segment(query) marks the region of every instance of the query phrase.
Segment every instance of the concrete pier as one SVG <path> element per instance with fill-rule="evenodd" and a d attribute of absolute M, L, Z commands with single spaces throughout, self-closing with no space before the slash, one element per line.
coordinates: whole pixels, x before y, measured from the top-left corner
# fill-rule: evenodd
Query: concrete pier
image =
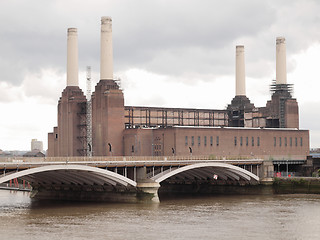
<path fill-rule="evenodd" d="M 144 201 L 148 201 L 155 202 L 155 203 L 160 202 L 158 194 L 158 189 L 160 188 L 160 184 L 156 182 L 148 180 L 144 181 L 146 182 L 138 182 L 137 185 L 137 192 L 138 190 L 137 197 L 140 199 Z"/>

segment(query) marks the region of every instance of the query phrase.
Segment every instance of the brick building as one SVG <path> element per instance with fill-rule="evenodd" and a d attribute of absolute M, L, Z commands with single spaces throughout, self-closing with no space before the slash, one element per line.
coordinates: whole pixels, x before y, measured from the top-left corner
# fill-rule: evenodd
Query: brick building
<path fill-rule="evenodd" d="M 287 84 L 286 75 L 285 42 L 284 38 L 277 38 L 277 79 L 271 86 L 271 100 L 267 102 L 265 107 L 256 108 L 246 95 L 245 90 L 244 46 L 236 46 L 236 95 L 226 109 L 195 109 L 124 106 L 124 96 L 122 90 L 113 78 L 112 39 L 112 18 L 103 17 L 101 27 L 101 54 L 100 79 L 91 98 L 92 110 L 92 146 L 88 146 L 86 127 L 87 123 L 86 112 L 87 101 L 78 85 L 78 70 L 76 29 L 68 29 L 68 47 L 67 86 L 64 90 L 58 104 L 58 125 L 53 132 L 48 134 L 48 156 L 86 156 L 89 152 L 94 156 L 168 156 L 205 155 L 220 158 L 239 157 L 237 158 L 257 157 L 267 159 L 281 159 L 304 160 L 309 152 L 309 130 L 299 130 L 299 116 L 298 103 L 292 96 L 292 86 Z"/>

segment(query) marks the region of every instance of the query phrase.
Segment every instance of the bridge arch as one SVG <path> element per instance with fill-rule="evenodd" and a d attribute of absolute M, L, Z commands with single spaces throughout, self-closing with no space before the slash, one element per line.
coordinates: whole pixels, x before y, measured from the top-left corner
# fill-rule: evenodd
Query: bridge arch
<path fill-rule="evenodd" d="M 118 184 L 126 187 L 131 186 L 136 187 L 137 183 L 130 179 L 114 172 L 107 170 L 83 165 L 66 164 L 62 165 L 52 165 L 37 167 L 13 173 L 9 173 L 8 175 L 0 177 L 0 183 L 6 182 L 16 178 L 20 178 L 36 185 L 47 184 L 49 185 L 53 183 L 59 184 L 72 185 L 112 185 L 114 186 Z"/>
<path fill-rule="evenodd" d="M 189 177 L 193 178 L 195 177 L 201 179 L 213 178 L 215 174 L 219 178 L 225 180 L 230 179 L 236 181 L 243 180 L 250 184 L 255 184 L 259 183 L 259 177 L 252 173 L 242 168 L 230 164 L 222 163 L 197 163 L 170 170 L 170 169 L 160 173 L 151 178 L 153 180 L 158 183 L 160 183 L 171 177 L 176 176 Z"/>

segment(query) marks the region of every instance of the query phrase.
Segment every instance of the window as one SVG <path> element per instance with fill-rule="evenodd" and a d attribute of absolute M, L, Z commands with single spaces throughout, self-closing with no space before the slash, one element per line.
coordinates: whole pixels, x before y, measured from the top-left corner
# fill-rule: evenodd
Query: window
<path fill-rule="evenodd" d="M 254 137 L 252 137 L 252 146 L 254 146 Z"/>
<path fill-rule="evenodd" d="M 134 151 L 134 145 L 132 145 L 131 150 L 132 154 Z"/>
<path fill-rule="evenodd" d="M 248 146 L 248 137 L 246 137 L 246 146 Z"/>
<path fill-rule="evenodd" d="M 188 144 L 188 136 L 185 136 L 185 146 L 189 145 Z"/>
<path fill-rule="evenodd" d="M 207 136 L 204 136 L 204 146 L 207 146 Z"/>
<path fill-rule="evenodd" d="M 58 138 L 58 134 L 55 134 L 55 138 L 57 139 Z"/>
<path fill-rule="evenodd" d="M 237 143 L 237 137 L 235 135 L 234 140 L 234 144 L 236 147 Z"/>
<path fill-rule="evenodd" d="M 242 146 L 243 142 L 243 137 L 240 137 L 240 146 Z"/>
<path fill-rule="evenodd" d="M 213 138 L 214 137 L 210 136 L 210 146 L 213 146 Z"/>
<path fill-rule="evenodd" d="M 217 136 L 216 139 L 216 145 L 219 146 L 219 136 Z"/>
<path fill-rule="evenodd" d="M 274 137 L 274 147 L 276 147 L 276 137 Z"/>
<path fill-rule="evenodd" d="M 194 136 L 192 136 L 191 139 L 191 145 L 194 146 Z"/>
<path fill-rule="evenodd" d="M 201 143 L 200 139 L 201 141 L 200 136 L 198 136 L 198 146 L 200 146 L 200 141 Z"/>
<path fill-rule="evenodd" d="M 297 147 L 298 144 L 297 137 L 295 137 L 295 146 Z"/>
<path fill-rule="evenodd" d="M 285 137 L 285 146 L 287 146 L 287 137 Z"/>
<path fill-rule="evenodd" d="M 292 137 L 290 137 L 290 147 L 292 147 Z"/>
<path fill-rule="evenodd" d="M 303 140 L 301 136 L 300 139 L 300 146 L 303 146 Z"/>
<path fill-rule="evenodd" d="M 279 145 L 281 148 L 282 144 L 282 140 L 280 136 L 279 138 Z"/>
<path fill-rule="evenodd" d="M 260 137 L 257 137 L 257 146 L 260 146 Z"/>

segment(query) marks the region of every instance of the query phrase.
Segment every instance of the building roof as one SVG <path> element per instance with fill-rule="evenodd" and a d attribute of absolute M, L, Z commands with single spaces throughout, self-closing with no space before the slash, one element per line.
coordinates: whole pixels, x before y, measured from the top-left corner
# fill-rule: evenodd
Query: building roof
<path fill-rule="evenodd" d="M 45 155 L 43 152 L 39 151 L 35 150 L 37 151 L 31 151 L 24 154 L 23 157 L 44 157 Z"/>

